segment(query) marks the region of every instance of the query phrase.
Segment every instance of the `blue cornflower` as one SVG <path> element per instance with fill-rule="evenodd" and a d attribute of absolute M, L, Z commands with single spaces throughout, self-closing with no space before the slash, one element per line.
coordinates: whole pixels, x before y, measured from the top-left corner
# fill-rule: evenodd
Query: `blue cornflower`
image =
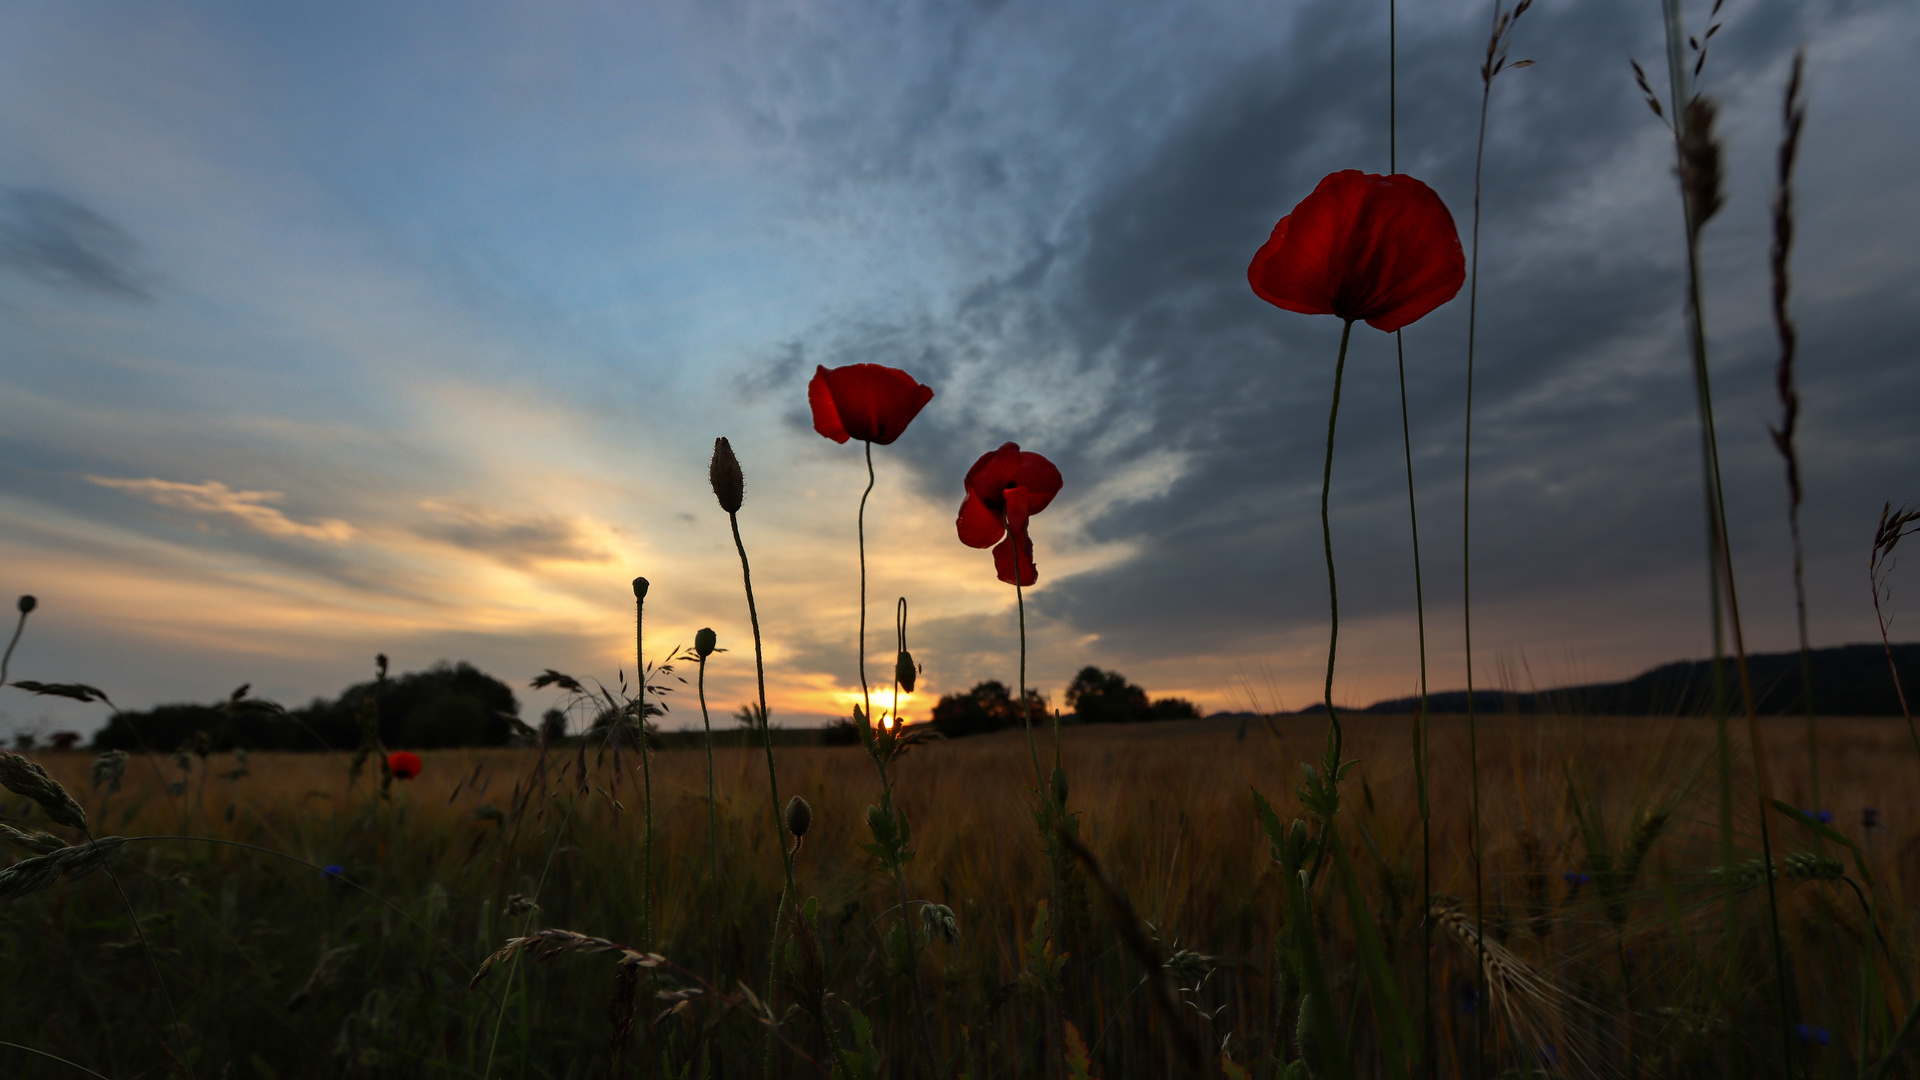
<path fill-rule="evenodd" d="M 1829 824 L 1834 820 L 1834 816 L 1831 811 L 1825 810 L 1818 810 L 1812 812 L 1811 816 L 1816 820 L 1822 824 Z"/>
<path fill-rule="evenodd" d="M 331 879 L 338 880 L 342 879 L 344 875 L 344 867 L 340 864 L 331 864 L 322 868 L 323 875 Z"/>
<path fill-rule="evenodd" d="M 1803 1044 L 1825 1046 L 1829 1044 L 1830 1034 L 1827 1029 L 1813 1026 L 1805 1023 L 1797 1023 L 1795 1027 L 1796 1033 Z"/>

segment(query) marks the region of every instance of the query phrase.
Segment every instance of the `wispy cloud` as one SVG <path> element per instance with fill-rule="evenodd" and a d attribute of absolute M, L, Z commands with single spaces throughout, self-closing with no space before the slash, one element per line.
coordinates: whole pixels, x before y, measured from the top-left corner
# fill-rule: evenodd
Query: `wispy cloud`
<path fill-rule="evenodd" d="M 135 265 L 138 245 L 126 231 L 73 199 L 55 191 L 15 188 L 0 190 L 0 266 L 56 286 L 88 290 L 127 299 L 148 300 L 152 298 Z"/>
<path fill-rule="evenodd" d="M 277 538 L 311 540 L 340 545 L 354 538 L 357 530 L 346 521 L 326 517 L 307 524 L 292 520 L 273 504 L 286 502 L 284 494 L 276 491 L 236 490 L 219 481 L 207 481 L 196 484 L 152 478 L 115 478 L 89 475 L 85 478 L 91 483 L 137 496 L 158 505 L 236 521 L 260 533 Z"/>

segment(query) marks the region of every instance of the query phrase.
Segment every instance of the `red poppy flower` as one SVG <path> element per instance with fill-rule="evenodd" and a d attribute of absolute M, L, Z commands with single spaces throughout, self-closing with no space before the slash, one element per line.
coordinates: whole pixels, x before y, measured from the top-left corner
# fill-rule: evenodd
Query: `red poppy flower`
<path fill-rule="evenodd" d="M 409 751 L 398 751 L 388 755 L 386 759 L 388 770 L 393 777 L 403 780 L 411 779 L 421 773 L 422 761 L 418 755 Z"/>
<path fill-rule="evenodd" d="M 1465 280 L 1465 262 L 1456 227 L 1445 205 L 1425 183 L 1401 173 L 1385 176 L 1350 170 L 1330 174 L 1277 225 L 1249 264 L 1248 279 L 1257 296 L 1283 309 L 1306 314 L 1331 314 L 1393 333 L 1455 297 Z"/>
<path fill-rule="evenodd" d="M 1009 442 L 979 458 L 965 477 L 966 495 L 957 518 L 957 532 L 962 542 L 976 548 L 992 547 L 999 580 L 1016 584 L 1015 564 L 1018 560 L 1018 585 L 1029 586 L 1038 581 L 1027 526 L 1028 519 L 1043 510 L 1060 491 L 1064 483 L 1058 468 L 1041 454 L 1021 451 L 1017 443 Z"/>
<path fill-rule="evenodd" d="M 935 393 L 902 370 L 881 365 L 860 363 L 829 369 L 819 365 L 807 390 L 816 432 L 838 443 L 846 443 L 850 438 L 885 445 L 894 442 Z"/>

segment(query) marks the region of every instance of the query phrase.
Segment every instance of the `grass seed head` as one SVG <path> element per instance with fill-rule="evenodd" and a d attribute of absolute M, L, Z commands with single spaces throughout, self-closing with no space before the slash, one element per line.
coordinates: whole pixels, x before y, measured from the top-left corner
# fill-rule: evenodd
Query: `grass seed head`
<path fill-rule="evenodd" d="M 106 854 L 126 842 L 124 837 L 104 837 L 92 843 L 78 846 L 62 847 L 48 853 L 23 860 L 0 872 L 0 900 L 10 900 L 49 888 L 63 875 L 72 878 L 79 878 L 104 865 Z"/>
<path fill-rule="evenodd" d="M 37 830 L 20 830 L 0 823 L 0 837 L 43 856 L 66 846 L 66 842 L 50 834 Z"/>
<path fill-rule="evenodd" d="M 40 765 L 15 753 L 0 751 L 0 785 L 39 804 L 51 820 L 58 824 L 83 831 L 87 829 L 86 814 L 64 787 L 50 777 Z"/>
<path fill-rule="evenodd" d="M 119 792 L 128 764 L 129 756 L 125 750 L 110 750 L 96 757 L 92 771 L 92 785 L 97 791 L 104 783 L 110 795 Z"/>
<path fill-rule="evenodd" d="M 1718 106 L 1712 99 L 1696 95 L 1686 106 L 1680 141 L 1681 171 L 1683 187 L 1691 212 L 1691 226 L 1696 234 L 1714 216 L 1724 203 L 1723 184 L 1722 148 L 1713 131 Z"/>
<path fill-rule="evenodd" d="M 735 513 L 742 507 L 744 495 L 744 480 L 740 465 L 726 437 L 720 437 L 715 439 L 715 445 L 709 471 L 710 483 L 722 509 L 730 514 Z"/>

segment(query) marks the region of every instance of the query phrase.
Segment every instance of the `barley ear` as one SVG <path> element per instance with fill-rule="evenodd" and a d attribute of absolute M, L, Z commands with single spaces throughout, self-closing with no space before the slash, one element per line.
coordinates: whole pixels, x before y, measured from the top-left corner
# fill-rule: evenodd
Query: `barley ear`
<path fill-rule="evenodd" d="M 40 765 L 15 753 L 0 751 L 0 785 L 39 804 L 54 823 L 85 831 L 87 827 L 87 819 L 81 807 L 60 784 L 52 779 Z"/>

